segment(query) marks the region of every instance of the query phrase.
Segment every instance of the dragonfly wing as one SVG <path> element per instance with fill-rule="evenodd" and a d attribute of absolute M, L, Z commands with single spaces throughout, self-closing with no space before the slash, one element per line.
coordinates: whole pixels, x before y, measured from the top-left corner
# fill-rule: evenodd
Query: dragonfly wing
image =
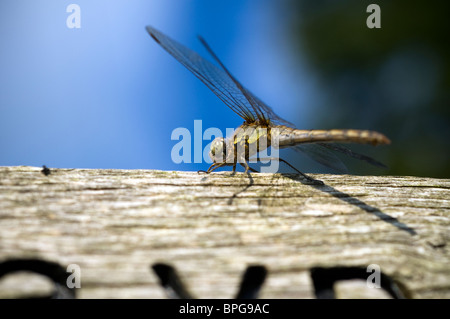
<path fill-rule="evenodd" d="M 305 154 L 312 159 L 321 164 L 328 167 L 336 170 L 342 173 L 347 173 L 347 169 L 344 163 L 336 156 L 336 151 L 346 155 L 366 162 L 372 165 L 383 168 L 387 168 L 387 166 L 382 163 L 377 161 L 370 157 L 353 151 L 347 148 L 337 144 L 325 143 L 318 143 L 316 144 L 303 144 L 295 146 L 294 150 Z"/>
<path fill-rule="evenodd" d="M 245 97 L 249 104 L 249 109 L 252 114 L 262 123 L 267 124 L 284 125 L 294 127 L 294 125 L 287 121 L 276 115 L 272 108 L 267 105 L 245 88 L 242 85 L 231 73 L 225 66 L 211 48 L 205 40 L 201 37 L 199 37 L 201 42 L 210 54 L 214 59 L 221 67 L 236 86 L 242 93 Z"/>
<path fill-rule="evenodd" d="M 319 144 L 301 144 L 293 147 L 294 150 L 306 155 L 315 161 L 325 166 L 333 169 L 339 172 L 344 173 L 348 172 L 347 168 L 343 162 L 336 155 L 333 151 Z"/>
<path fill-rule="evenodd" d="M 365 161 L 372 165 L 383 168 L 388 168 L 387 166 L 380 162 L 370 157 L 353 151 L 347 148 L 340 145 L 335 144 L 323 143 L 319 143 L 319 145 L 335 151 L 340 152 L 351 157 L 364 161 Z"/>
<path fill-rule="evenodd" d="M 255 96 L 250 92 L 248 92 L 253 98 L 257 104 L 261 111 L 270 121 L 273 125 L 284 125 L 290 127 L 295 128 L 295 125 L 290 122 L 287 121 L 277 115 L 272 109 L 272 108 L 267 105 L 258 98 Z"/>
<path fill-rule="evenodd" d="M 147 26 L 146 29 L 153 39 L 197 77 L 210 89 L 229 107 L 241 117 L 248 122 L 254 122 L 256 119 L 248 107 L 248 102 L 245 97 L 235 84 L 224 71 L 205 59 L 195 52 L 191 50 L 152 27 Z"/>
<path fill-rule="evenodd" d="M 258 120 L 262 123 L 272 123 L 278 125 L 283 125 L 294 126 L 276 115 L 273 110 L 240 84 L 230 73 L 205 41 L 201 37 L 200 40 L 207 50 L 221 67 L 220 68 L 205 59 L 195 52 L 177 42 L 151 26 L 147 26 L 146 28 L 151 37 L 198 78 L 210 89 L 230 108 L 248 123 L 252 123 Z"/>

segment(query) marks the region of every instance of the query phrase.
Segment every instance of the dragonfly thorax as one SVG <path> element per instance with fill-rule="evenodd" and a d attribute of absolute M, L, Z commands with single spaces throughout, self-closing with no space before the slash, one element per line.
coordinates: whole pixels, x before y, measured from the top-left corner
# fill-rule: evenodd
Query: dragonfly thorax
<path fill-rule="evenodd" d="M 252 125 L 243 125 L 236 129 L 236 130 L 232 136 L 228 138 L 218 137 L 212 141 L 209 154 L 214 163 L 222 163 L 226 162 L 228 165 L 237 163 L 238 162 L 242 163 L 248 160 L 252 156 L 265 149 L 271 145 L 270 135 L 271 129 L 267 127 L 260 127 Z"/>

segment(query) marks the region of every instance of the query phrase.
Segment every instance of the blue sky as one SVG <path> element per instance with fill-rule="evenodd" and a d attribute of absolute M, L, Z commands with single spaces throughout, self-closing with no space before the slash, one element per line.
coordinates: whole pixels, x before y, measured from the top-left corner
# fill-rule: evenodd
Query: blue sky
<path fill-rule="evenodd" d="M 209 1 L 156 0 L 110 1 L 64 1 L 2 0 L 0 6 L 0 36 L 2 49 L 0 55 L 0 165 L 27 165 L 60 168 L 98 168 L 192 170 L 206 169 L 208 164 L 174 164 L 171 159 L 171 149 L 177 142 L 170 139 L 172 131 L 178 127 L 185 127 L 193 131 L 194 120 L 203 120 L 203 128 L 217 127 L 223 130 L 239 126 L 243 121 L 222 103 L 212 92 L 150 38 L 145 29 L 145 25 L 152 25 L 203 56 L 210 59 L 195 36 L 202 35 L 230 70 L 243 84 L 275 110 L 281 116 L 303 128 L 310 128 L 308 124 L 312 110 L 309 106 L 317 96 L 313 75 L 307 73 L 307 67 L 294 61 L 289 44 L 289 30 L 283 23 L 286 14 L 279 2 L 255 0 Z M 65 25 L 68 14 L 65 9 L 72 2 L 81 7 L 81 29 L 70 29 Z"/>

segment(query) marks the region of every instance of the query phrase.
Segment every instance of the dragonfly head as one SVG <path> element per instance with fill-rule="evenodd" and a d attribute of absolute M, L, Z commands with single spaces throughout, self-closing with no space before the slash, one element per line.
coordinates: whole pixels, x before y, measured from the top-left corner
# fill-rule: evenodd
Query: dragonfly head
<path fill-rule="evenodd" d="M 210 148 L 209 156 L 213 161 L 215 163 L 220 163 L 225 161 L 226 159 L 226 141 L 227 140 L 222 137 L 216 137 L 212 142 Z"/>

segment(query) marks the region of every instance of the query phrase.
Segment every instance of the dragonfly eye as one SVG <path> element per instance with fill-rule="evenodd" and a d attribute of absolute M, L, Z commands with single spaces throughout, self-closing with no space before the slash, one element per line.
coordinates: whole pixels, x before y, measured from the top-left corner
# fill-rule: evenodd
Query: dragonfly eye
<path fill-rule="evenodd" d="M 210 157 L 213 161 L 215 163 L 219 162 L 219 163 L 224 161 L 225 160 L 225 156 L 226 146 L 224 138 L 220 137 L 216 137 L 211 144 L 209 155 Z"/>

